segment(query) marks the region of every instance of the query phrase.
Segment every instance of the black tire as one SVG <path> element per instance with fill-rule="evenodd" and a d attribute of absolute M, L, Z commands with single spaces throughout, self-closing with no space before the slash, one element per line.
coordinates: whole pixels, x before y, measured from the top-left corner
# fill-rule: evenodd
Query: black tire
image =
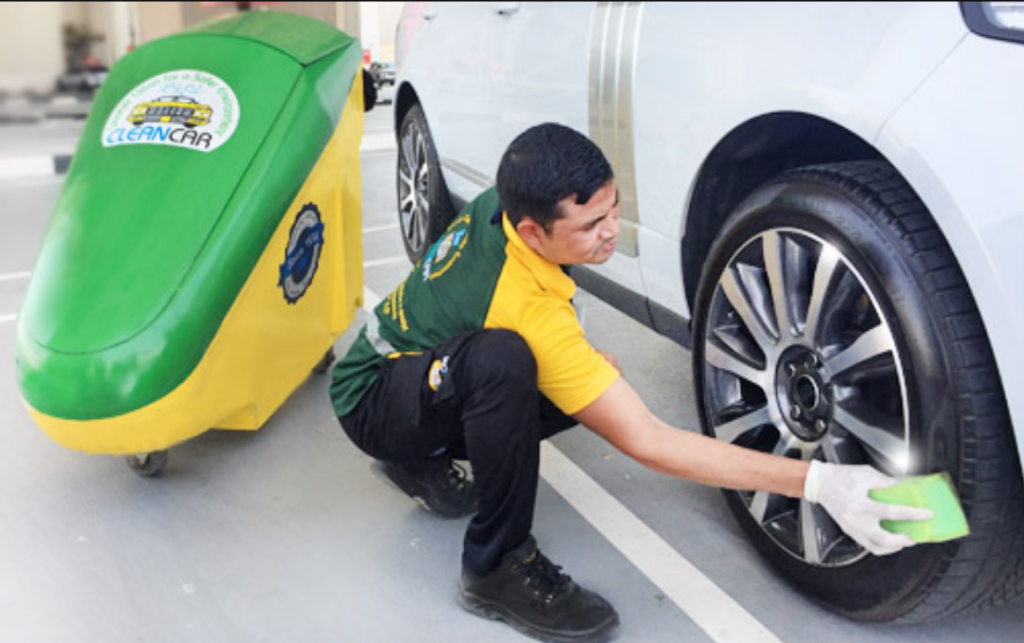
<path fill-rule="evenodd" d="M 927 209 L 893 167 L 881 162 L 854 162 L 792 170 L 757 190 L 734 211 L 715 240 L 698 294 L 694 330 L 694 372 L 704 433 L 750 447 L 796 457 L 871 464 L 891 474 L 950 471 L 973 529 L 969 538 L 938 545 L 921 545 L 881 559 L 868 554 L 842 533 L 819 507 L 769 494 L 725 492 L 729 507 L 759 550 L 799 588 L 831 609 L 858 620 L 916 622 L 1007 602 L 1024 592 L 1024 487 L 1004 394 L 982 320 L 958 263 Z"/>
<path fill-rule="evenodd" d="M 140 477 L 155 477 L 160 475 L 166 466 L 169 459 L 169 453 L 166 449 L 143 454 L 135 454 L 126 456 L 126 461 L 131 470 Z"/>
<path fill-rule="evenodd" d="M 413 105 L 403 117 L 399 131 L 398 156 L 396 174 L 399 218 L 403 241 L 408 256 L 413 263 L 421 259 L 428 249 L 442 234 L 454 216 L 449 194 L 441 172 L 436 150 L 425 117 L 419 105 Z"/>
<path fill-rule="evenodd" d="M 378 101 L 378 85 L 374 77 L 366 69 L 362 69 L 362 79 L 364 106 L 364 113 L 367 113 L 374 108 Z"/>

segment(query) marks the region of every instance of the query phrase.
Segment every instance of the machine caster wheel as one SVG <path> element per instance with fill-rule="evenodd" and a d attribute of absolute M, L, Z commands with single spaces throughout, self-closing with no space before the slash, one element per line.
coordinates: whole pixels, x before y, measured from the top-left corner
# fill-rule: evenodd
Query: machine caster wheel
<path fill-rule="evenodd" d="M 142 477 L 154 477 L 159 475 L 167 464 L 169 457 L 169 452 L 166 450 L 161 450 L 148 453 L 128 455 L 125 460 L 134 473 Z"/>
<path fill-rule="evenodd" d="M 321 360 L 313 369 L 314 374 L 322 374 L 326 373 L 335 359 L 334 347 L 332 346 L 327 351 Z"/>

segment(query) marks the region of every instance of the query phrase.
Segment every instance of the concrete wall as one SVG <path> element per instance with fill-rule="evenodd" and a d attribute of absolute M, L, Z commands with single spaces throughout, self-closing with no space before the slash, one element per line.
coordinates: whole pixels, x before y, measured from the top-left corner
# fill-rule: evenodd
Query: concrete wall
<path fill-rule="evenodd" d="M 380 44 L 380 60 L 394 62 L 395 40 L 397 26 L 405 2 L 379 2 L 378 25 Z"/>
<path fill-rule="evenodd" d="M 63 10 L 60 2 L 5 2 L 0 4 L 0 92 L 44 92 L 52 89 L 58 76 L 64 71 L 65 65 L 62 30 Z"/>
<path fill-rule="evenodd" d="M 139 31 L 139 45 L 181 31 L 184 25 L 183 19 L 182 2 L 138 2 L 136 8 Z"/>
<path fill-rule="evenodd" d="M 361 27 L 360 20 L 362 2 L 336 2 L 336 17 L 335 26 L 349 35 L 353 37 L 360 38 Z"/>
<path fill-rule="evenodd" d="M 60 2 L 62 9 L 61 23 L 58 27 L 61 31 L 73 29 L 82 34 L 87 34 L 92 40 L 87 53 L 97 58 L 109 68 L 139 42 L 135 2 Z M 81 60 L 65 50 L 68 68 L 73 68 L 81 64 Z"/>
<path fill-rule="evenodd" d="M 229 4 L 205 5 L 199 2 L 2 2 L 0 6 L 0 93 L 52 91 L 59 76 L 71 67 L 79 65 L 84 54 L 92 55 L 109 67 L 135 46 L 175 33 L 201 22 L 236 13 L 237 9 Z M 370 47 L 376 60 L 393 60 L 395 28 L 403 2 L 289 2 L 271 5 L 270 10 L 291 12 L 323 20 L 360 39 L 364 47 Z M 84 50 L 70 55 L 65 49 L 65 29 L 69 25 L 88 40 Z"/>
<path fill-rule="evenodd" d="M 396 27 L 405 2 L 360 2 L 361 17 L 361 43 L 364 49 L 370 49 L 373 60 L 394 61 L 395 35 Z"/>
<path fill-rule="evenodd" d="M 14 93 L 28 92 L 43 93 L 54 90 L 58 77 L 66 71 L 80 67 L 85 56 L 92 55 L 108 67 L 137 44 L 139 36 L 135 16 L 136 2 L 5 2 L 0 5 L 0 91 Z M 81 49 L 69 50 L 65 45 L 74 38 L 83 44 Z M 76 36 L 70 39 L 69 32 Z"/>
<path fill-rule="evenodd" d="M 269 8 L 274 11 L 284 12 L 288 12 L 309 17 L 315 18 L 332 25 L 337 25 L 337 17 L 339 13 L 339 5 L 345 3 L 323 2 L 287 2 L 273 5 Z"/>

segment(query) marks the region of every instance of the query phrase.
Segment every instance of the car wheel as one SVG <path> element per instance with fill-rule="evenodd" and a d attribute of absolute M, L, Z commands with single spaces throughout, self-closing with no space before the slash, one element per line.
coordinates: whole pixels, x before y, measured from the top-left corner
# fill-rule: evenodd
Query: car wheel
<path fill-rule="evenodd" d="M 413 263 L 422 258 L 429 246 L 442 234 L 454 215 L 448 191 L 442 177 L 436 151 L 423 112 L 419 105 L 414 105 L 404 116 L 400 125 L 397 176 L 397 188 L 400 224 L 406 252 Z"/>
<path fill-rule="evenodd" d="M 949 246 L 917 195 L 892 167 L 882 162 L 857 162 L 795 169 L 757 190 L 734 211 L 715 240 L 698 294 L 694 330 L 694 372 L 704 433 L 725 441 L 785 457 L 871 465 L 893 476 L 948 470 L 956 484 L 973 532 L 969 538 L 938 545 L 921 545 L 881 559 L 870 555 L 844 534 L 819 505 L 763 492 L 725 492 L 730 508 L 759 550 L 801 589 L 835 611 L 862 621 L 920 621 L 1005 601 L 1024 592 L 1024 499 L 1020 465 L 999 376 L 977 307 Z"/>

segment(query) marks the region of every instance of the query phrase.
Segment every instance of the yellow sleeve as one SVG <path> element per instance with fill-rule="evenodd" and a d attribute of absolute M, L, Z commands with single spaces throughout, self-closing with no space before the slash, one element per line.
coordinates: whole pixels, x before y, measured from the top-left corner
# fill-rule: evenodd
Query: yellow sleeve
<path fill-rule="evenodd" d="M 586 339 L 574 309 L 568 302 L 547 302 L 541 301 L 524 312 L 519 331 L 530 347 L 538 364 L 538 389 L 566 414 L 571 415 L 589 405 L 604 393 L 619 376 L 618 371 L 590 345 Z"/>
<path fill-rule="evenodd" d="M 571 304 L 552 295 L 531 297 L 524 301 L 520 299 L 511 305 L 494 307 L 485 322 L 485 328 L 507 328 L 520 334 L 531 349 L 538 366 L 538 389 L 565 413 L 571 415 L 585 408 L 605 392 L 618 377 L 618 371 L 588 343 Z"/>

